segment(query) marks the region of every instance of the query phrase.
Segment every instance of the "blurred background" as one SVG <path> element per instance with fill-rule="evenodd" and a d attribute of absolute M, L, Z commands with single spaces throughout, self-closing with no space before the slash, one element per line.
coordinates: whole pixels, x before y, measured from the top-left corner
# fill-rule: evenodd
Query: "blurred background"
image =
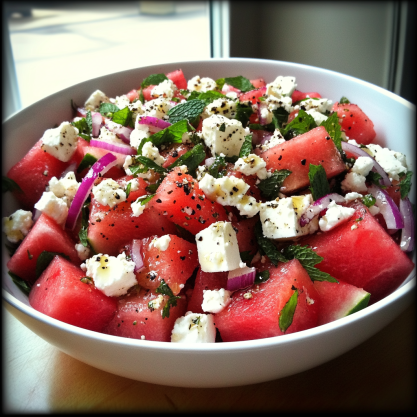
<path fill-rule="evenodd" d="M 64 88 L 88 79 L 123 70 L 161 63 L 224 57 L 248 57 L 288 61 L 321 67 L 351 75 L 394 92 L 416 104 L 415 30 L 416 4 L 408 1 L 354 2 L 234 1 L 148 1 L 89 2 L 5 1 L 3 5 L 3 120 L 12 113 Z"/>

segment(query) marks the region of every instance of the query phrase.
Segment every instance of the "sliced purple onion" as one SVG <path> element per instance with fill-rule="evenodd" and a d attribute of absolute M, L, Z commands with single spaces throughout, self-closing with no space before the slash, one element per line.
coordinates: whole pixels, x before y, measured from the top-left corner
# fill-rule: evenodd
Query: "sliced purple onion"
<path fill-rule="evenodd" d="M 395 230 L 402 229 L 404 225 L 403 217 L 394 201 L 385 190 L 380 188 L 373 184 L 368 188 L 368 192 L 373 195 L 376 200 L 375 204 L 380 210 L 380 212 L 384 218 L 386 224 L 388 229 Z"/>
<path fill-rule="evenodd" d="M 108 153 L 94 163 L 82 180 L 69 209 L 66 224 L 66 228 L 73 230 L 75 226 L 78 216 L 85 201 L 89 195 L 94 185 L 95 180 L 104 174 L 111 168 L 117 164 L 117 157 L 111 153 Z"/>
<path fill-rule="evenodd" d="M 365 151 L 361 148 L 352 144 L 347 143 L 342 141 L 341 143 L 342 149 L 346 152 L 352 153 L 354 155 L 358 157 L 361 156 L 371 158 L 373 162 L 373 171 L 375 171 L 381 175 L 382 185 L 386 186 L 388 187 L 392 185 L 387 174 L 386 173 L 379 163 L 371 156 Z"/>
<path fill-rule="evenodd" d="M 402 229 L 400 246 L 403 251 L 407 252 L 411 252 L 414 248 L 414 221 L 411 202 L 409 201 L 408 197 L 404 197 L 406 198 L 400 200 L 400 206 L 399 208 L 403 218 L 404 224 L 404 228 Z"/>
<path fill-rule="evenodd" d="M 138 123 L 141 124 L 146 125 L 153 129 L 152 130 L 156 132 L 157 131 L 162 130 L 172 125 L 168 122 L 158 118 L 150 116 L 145 116 L 140 118 L 139 117 Z"/>
<path fill-rule="evenodd" d="M 129 145 L 130 143 L 130 137 L 131 133 L 133 130 L 133 128 L 127 127 L 111 121 L 110 120 L 106 120 L 105 127 L 109 130 L 111 131 L 124 142 Z"/>
<path fill-rule="evenodd" d="M 264 130 L 252 130 L 252 141 L 253 145 L 262 145 L 269 141 L 273 135 L 273 132 L 271 132 Z"/>
<path fill-rule="evenodd" d="M 256 267 L 249 267 L 245 266 L 244 268 L 239 268 L 228 272 L 228 280 L 226 285 L 226 289 L 230 291 L 234 291 L 251 286 L 254 283 L 256 274 Z"/>
<path fill-rule="evenodd" d="M 100 140 L 93 139 L 90 141 L 90 145 L 94 147 L 105 149 L 109 151 L 127 155 L 132 155 L 136 154 L 136 151 L 130 146 L 123 144 L 117 144 Z"/>
<path fill-rule="evenodd" d="M 102 124 L 103 118 L 102 120 L 102 115 L 98 112 L 91 112 L 92 118 L 92 136 L 94 137 L 98 137 L 100 133 L 100 131 Z"/>
<path fill-rule="evenodd" d="M 41 211 L 35 208 L 32 211 L 32 218 L 33 222 L 36 222 L 38 220 L 42 213 Z"/>
<path fill-rule="evenodd" d="M 323 210 L 327 208 L 329 204 L 333 201 L 337 203 L 345 203 L 346 201 L 344 197 L 336 193 L 332 193 L 324 196 L 320 198 L 313 203 L 308 207 L 306 211 L 300 218 L 299 222 L 302 227 L 306 225 L 316 216 Z"/>
<path fill-rule="evenodd" d="M 132 241 L 131 248 L 131 255 L 132 259 L 135 264 L 134 272 L 136 273 L 141 271 L 144 267 L 144 263 L 142 255 L 142 241 L 139 239 L 135 239 Z"/>

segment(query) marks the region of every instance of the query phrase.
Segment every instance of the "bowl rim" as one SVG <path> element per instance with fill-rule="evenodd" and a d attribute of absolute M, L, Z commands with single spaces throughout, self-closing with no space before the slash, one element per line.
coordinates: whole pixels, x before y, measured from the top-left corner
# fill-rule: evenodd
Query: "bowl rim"
<path fill-rule="evenodd" d="M 350 326 L 364 317 L 374 315 L 408 295 L 415 289 L 416 281 L 416 267 L 401 286 L 392 293 L 381 300 L 353 314 L 323 325 L 294 333 L 266 338 L 242 341 L 204 344 L 184 344 L 135 339 L 110 335 L 81 328 L 57 320 L 35 310 L 30 306 L 23 303 L 2 287 L 2 297 L 4 301 L 21 312 L 42 323 L 53 327 L 60 331 L 117 346 L 126 346 L 152 350 L 208 353 L 217 352 L 225 352 L 233 350 L 243 350 L 273 347 L 316 337 L 342 327 Z M 84 85 L 94 81 L 99 82 L 110 76 L 118 77 L 139 71 L 154 68 L 162 69 L 209 63 L 216 63 L 220 64 L 228 62 L 244 63 L 279 64 L 289 70 L 298 68 L 321 73 L 338 76 L 372 89 L 396 101 L 415 112 L 416 108 L 414 104 L 394 93 L 367 81 L 336 71 L 300 63 L 268 59 L 232 57 L 234 58 L 211 58 L 203 60 L 192 60 L 149 65 L 116 72 L 89 79 L 73 85 L 51 94 L 32 104 L 9 115 L 2 123 L 4 128 L 15 119 L 26 112 L 57 95 L 65 94 L 76 87 L 80 88 Z M 415 262 L 415 252 L 413 261 Z"/>

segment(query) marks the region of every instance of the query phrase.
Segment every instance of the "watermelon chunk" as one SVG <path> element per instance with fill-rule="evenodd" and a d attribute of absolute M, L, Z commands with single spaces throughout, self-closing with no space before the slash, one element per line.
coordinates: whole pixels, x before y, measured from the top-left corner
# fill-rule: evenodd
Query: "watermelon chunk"
<path fill-rule="evenodd" d="M 159 187 L 154 198 L 149 202 L 149 206 L 153 208 L 166 218 L 194 234 L 196 234 L 213 223 L 220 221 L 229 221 L 225 209 L 221 205 L 206 198 L 202 190 L 199 188 L 198 183 L 191 175 L 182 173 L 181 169 L 177 167 L 166 176 Z"/>
<path fill-rule="evenodd" d="M 370 213 L 366 206 L 359 202 L 353 202 L 348 205 L 356 209 L 354 215 L 344 223 L 327 232 L 306 237 L 298 241 L 302 245 L 309 244 L 316 253 L 324 258 L 322 262 L 317 264 L 317 268 L 328 273 L 337 279 L 364 289 L 371 294 L 370 303 L 375 303 L 391 293 L 404 281 L 414 268 L 414 264 Z"/>
<path fill-rule="evenodd" d="M 186 300 L 184 296 L 177 300 L 177 305 L 169 309 L 169 317 L 163 318 L 161 312 L 167 300 L 167 296 L 163 296 L 163 301 L 160 307 L 152 311 L 148 306 L 149 302 L 157 298 L 158 294 L 148 289 L 142 289 L 139 291 L 134 289 L 125 296 L 119 298 L 116 314 L 103 331 L 104 333 L 112 335 L 130 338 L 167 342 L 171 342 L 171 333 L 176 319 L 185 314 L 186 306 Z"/>
<path fill-rule="evenodd" d="M 174 82 L 178 89 L 187 89 L 187 81 L 181 69 L 177 69 L 179 70 L 176 70 L 166 74 L 167 78 Z"/>
<path fill-rule="evenodd" d="M 336 102 L 332 108 L 332 112 L 337 112 L 342 129 L 350 139 L 355 139 L 357 143 L 366 145 L 372 142 L 376 136 L 373 123 L 365 113 L 355 104 L 343 104 Z"/>
<path fill-rule="evenodd" d="M 298 90 L 294 90 L 293 94 L 292 95 L 292 102 L 293 104 L 301 100 L 308 98 L 322 98 L 320 94 L 316 92 L 308 92 L 304 93 Z"/>
<path fill-rule="evenodd" d="M 144 269 L 136 273 L 136 277 L 139 284 L 145 288 L 155 290 L 160 285 L 162 278 L 170 288 L 174 295 L 178 295 L 187 280 L 198 266 L 198 258 L 196 245 L 174 235 L 169 235 L 170 239 L 169 245 L 167 249 L 162 251 L 154 246 L 152 242 L 156 235 L 142 240 L 142 252 L 144 264 Z"/>
<path fill-rule="evenodd" d="M 320 303 L 316 290 L 309 276 L 298 260 L 294 259 L 276 267 L 269 262 L 261 265 L 270 272 L 270 278 L 263 284 L 256 284 L 248 289 L 241 290 L 234 292 L 231 303 L 223 310 L 215 315 L 215 323 L 224 342 L 258 339 L 282 335 L 284 334 L 279 325 L 279 318 L 282 310 L 297 288 L 298 290 L 298 298 L 292 322 L 285 331 L 285 335 L 317 326 Z"/>
<path fill-rule="evenodd" d="M 281 190 L 284 194 L 291 193 L 297 190 L 307 187 L 309 184 L 308 172 L 309 173 L 309 164 L 322 165 L 326 172 L 327 178 L 330 178 L 343 172 L 346 168 L 342 160 L 341 156 L 334 143 L 323 126 L 319 126 L 305 133 L 283 143 L 275 146 L 262 153 L 255 150 L 266 162 L 266 166 L 267 170 L 279 170 L 286 169 L 292 172 L 283 182 Z"/>
<path fill-rule="evenodd" d="M 87 236 L 91 245 L 96 253 L 101 253 L 116 256 L 121 248 L 129 243 L 134 239 L 142 239 L 146 237 L 155 235 L 160 236 L 167 234 L 176 234 L 177 231 L 174 224 L 167 219 L 167 217 L 149 207 L 146 208 L 141 215 L 137 217 L 133 216 L 131 205 L 138 197 L 148 194 L 145 189 L 148 184 L 142 179 L 138 177 L 139 185 L 138 190 L 131 192 L 126 201 L 122 202 L 111 208 L 107 205 L 103 206 L 92 195 L 90 207 L 89 224 Z M 124 181 L 125 177 L 118 180 L 120 182 Z"/>
<path fill-rule="evenodd" d="M 85 283 L 80 280 L 86 275 L 81 269 L 65 259 L 56 255 L 52 261 L 42 274 L 32 289 L 29 295 L 29 303 L 34 309 L 63 322 L 86 329 L 99 332 L 103 330 L 104 326 L 111 320 L 117 308 L 117 299 L 106 296 L 91 283 Z"/>
<path fill-rule="evenodd" d="M 36 279 L 36 265 L 39 255 L 44 251 L 62 253 L 66 255 L 70 258 L 71 262 L 78 266 L 81 262 L 75 248 L 75 243 L 70 237 L 67 232 L 60 227 L 54 220 L 45 214 L 41 215 L 8 262 L 7 266 L 10 271 L 26 281 L 30 283 L 34 283 Z"/>
<path fill-rule="evenodd" d="M 259 103 L 259 98 L 263 96 L 266 92 L 266 86 L 253 90 L 252 90 L 248 92 L 240 94 L 239 97 L 240 102 L 246 102 L 250 101 L 252 104 Z"/>
<path fill-rule="evenodd" d="M 367 306 L 370 298 L 370 294 L 362 289 L 355 286 L 339 280 L 339 283 L 324 281 L 314 281 L 314 286 L 316 289 L 320 299 L 320 308 L 318 318 L 318 325 L 325 324 L 349 315 L 361 310 Z"/>

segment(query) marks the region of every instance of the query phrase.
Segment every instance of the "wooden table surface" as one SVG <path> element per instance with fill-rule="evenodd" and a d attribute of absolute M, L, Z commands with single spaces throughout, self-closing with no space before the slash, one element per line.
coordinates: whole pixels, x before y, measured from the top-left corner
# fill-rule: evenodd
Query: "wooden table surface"
<path fill-rule="evenodd" d="M 401 412 L 413 410 L 415 406 L 416 383 L 415 358 L 415 300 L 412 305 L 385 328 L 359 346 L 332 361 L 302 373 L 269 382 L 246 386 L 227 388 L 194 389 L 163 386 L 140 382 L 117 376 L 91 367 L 61 352 L 23 326 L 7 309 L 7 304 L 3 302 L 3 408 L 5 412 L 27 413 L 32 412 L 107 412 L 126 411 L 149 412 L 217 412 L 238 411 L 242 412 L 297 411 L 381 411 Z"/>

